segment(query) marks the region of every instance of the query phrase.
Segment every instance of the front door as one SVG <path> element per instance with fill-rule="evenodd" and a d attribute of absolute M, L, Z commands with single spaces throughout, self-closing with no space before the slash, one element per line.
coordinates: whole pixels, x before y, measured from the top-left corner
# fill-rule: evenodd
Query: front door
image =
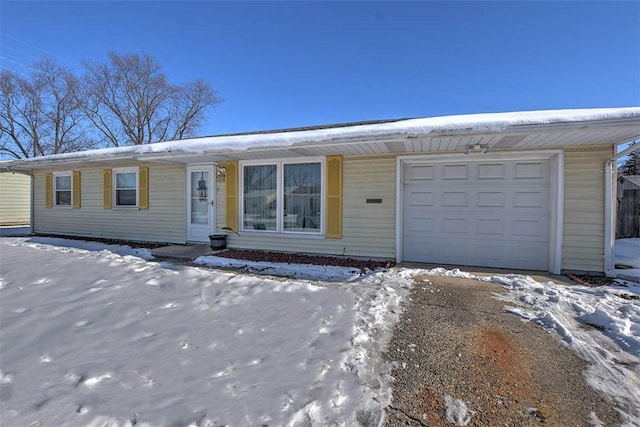
<path fill-rule="evenodd" d="M 215 233 L 215 203 L 216 183 L 213 165 L 187 166 L 186 188 L 187 220 L 187 241 L 192 242 L 209 242 L 209 235 Z"/>

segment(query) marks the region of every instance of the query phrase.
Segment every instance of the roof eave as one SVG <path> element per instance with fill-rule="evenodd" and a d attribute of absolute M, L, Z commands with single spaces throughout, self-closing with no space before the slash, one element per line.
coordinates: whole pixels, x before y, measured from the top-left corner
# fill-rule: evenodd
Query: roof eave
<path fill-rule="evenodd" d="M 500 134 L 532 133 L 541 134 L 565 131 L 604 129 L 618 130 L 625 127 L 629 127 L 628 138 L 606 140 L 605 144 L 615 144 L 629 141 L 640 137 L 640 115 L 632 115 L 625 117 L 575 121 L 561 121 L 550 123 L 517 124 L 507 125 L 500 128 L 477 126 L 466 128 L 411 130 L 391 130 L 383 133 L 373 133 L 368 130 L 367 125 L 360 125 L 351 134 L 336 136 L 327 135 L 323 138 L 309 139 L 305 131 L 286 133 L 287 138 L 277 139 L 278 134 L 267 134 L 274 142 L 261 146 L 246 147 L 242 149 L 225 148 L 196 150 L 186 148 L 182 150 L 174 145 L 172 149 L 165 151 L 157 151 L 153 150 L 138 152 L 135 147 L 128 147 L 121 153 L 111 151 L 104 155 L 94 152 L 79 152 L 52 158 L 48 156 L 4 162 L 2 167 L 18 170 L 42 169 L 59 165 L 96 164 L 110 164 L 129 161 L 150 162 L 185 163 L 197 156 L 201 156 L 209 161 L 218 158 L 222 160 L 237 156 L 244 152 L 270 152 L 303 148 L 325 148 L 393 141 L 406 141 L 418 138 L 443 137 L 469 137 Z M 568 145 L 558 140 L 558 146 Z M 216 136 L 205 139 L 216 139 Z M 225 141 L 227 148 L 230 142 Z M 295 135 L 299 135 L 297 141 Z"/>

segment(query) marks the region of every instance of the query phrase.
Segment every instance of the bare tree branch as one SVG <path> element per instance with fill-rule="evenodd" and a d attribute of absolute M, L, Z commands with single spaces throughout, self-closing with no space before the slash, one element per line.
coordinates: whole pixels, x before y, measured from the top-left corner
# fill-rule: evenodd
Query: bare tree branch
<path fill-rule="evenodd" d="M 85 88 L 82 95 L 85 100 L 85 113 L 102 134 L 106 143 L 114 146 L 143 144 L 191 136 L 204 122 L 206 109 L 220 102 L 212 88 L 206 83 L 200 80 L 181 86 L 171 85 L 155 59 L 147 54 L 129 54 L 121 55 L 110 51 L 107 62 L 102 64 L 86 64 Z"/>
<path fill-rule="evenodd" d="M 34 73 L 25 77 L 8 70 L 0 70 L 0 155 L 22 158 L 77 151 L 100 146 L 121 146 L 179 139 L 194 135 L 205 121 L 207 109 L 221 102 L 211 87 L 201 79 L 181 86 L 170 84 L 157 61 L 147 54 L 118 54 L 110 52 L 105 63 L 85 64 L 86 73 L 80 78 L 46 58 L 33 65 Z"/>
<path fill-rule="evenodd" d="M 35 70 L 30 76 L 23 77 L 4 69 L 0 73 L 0 152 L 16 158 L 33 157 L 91 148 L 94 144 L 88 135 L 87 128 L 83 126 L 84 118 L 77 103 L 78 80 L 70 71 L 56 65 L 47 58 L 33 65 Z"/>

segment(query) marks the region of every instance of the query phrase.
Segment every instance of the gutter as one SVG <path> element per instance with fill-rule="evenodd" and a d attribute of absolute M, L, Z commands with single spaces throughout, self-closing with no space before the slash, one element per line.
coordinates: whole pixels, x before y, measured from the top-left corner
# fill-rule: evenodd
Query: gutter
<path fill-rule="evenodd" d="M 615 215 L 614 215 L 616 204 L 616 190 L 613 185 L 614 181 L 614 176 L 617 172 L 616 164 L 618 159 L 627 155 L 636 150 L 640 150 L 640 146 L 632 145 L 624 150 L 607 159 L 604 166 L 605 180 L 605 219 L 604 242 L 604 272 L 607 277 L 615 278 L 616 274 L 614 258 L 615 240 Z"/>
<path fill-rule="evenodd" d="M 6 166 L 1 169 L 5 172 L 7 172 L 19 174 L 29 176 L 31 176 L 31 172 L 29 170 L 19 169 L 15 169 L 11 166 Z"/>

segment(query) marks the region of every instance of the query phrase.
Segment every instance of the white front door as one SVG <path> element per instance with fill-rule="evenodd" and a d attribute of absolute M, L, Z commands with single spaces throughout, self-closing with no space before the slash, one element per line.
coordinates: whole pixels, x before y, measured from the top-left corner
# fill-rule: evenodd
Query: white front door
<path fill-rule="evenodd" d="M 186 189 L 187 237 L 187 241 L 192 242 L 209 242 L 209 235 L 215 233 L 215 206 L 216 184 L 214 169 L 213 165 L 187 166 Z"/>

